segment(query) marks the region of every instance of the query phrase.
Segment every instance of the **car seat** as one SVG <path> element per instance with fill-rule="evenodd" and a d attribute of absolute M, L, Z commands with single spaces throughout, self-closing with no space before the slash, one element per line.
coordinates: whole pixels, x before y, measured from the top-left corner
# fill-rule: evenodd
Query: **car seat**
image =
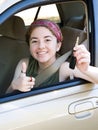
<path fill-rule="evenodd" d="M 0 95 L 3 95 L 8 87 L 9 87 L 11 81 L 13 77 L 16 66 L 20 59 L 21 59 L 25 57 L 29 56 L 29 51 L 27 43 L 25 41 L 25 35 L 26 31 L 24 21 L 19 17 L 17 16 L 13 16 L 11 17 L 5 21 L 1 26 L 0 24 Z"/>
<path fill-rule="evenodd" d="M 78 35 L 79 37 L 79 44 L 85 44 L 86 47 L 89 45 L 86 45 L 88 43 L 83 41 L 86 41 L 87 37 L 87 33 L 85 31 L 78 29 L 66 26 L 65 26 L 62 28 L 61 29 L 63 36 L 63 40 L 61 48 L 59 52 L 60 55 L 62 55 L 70 50 L 72 50 L 75 45 L 76 39 Z"/>
<path fill-rule="evenodd" d="M 68 26 L 74 28 L 80 29 L 83 30 L 84 28 L 85 15 L 80 15 L 82 16 L 76 16 L 72 17 L 67 21 L 66 26 Z"/>

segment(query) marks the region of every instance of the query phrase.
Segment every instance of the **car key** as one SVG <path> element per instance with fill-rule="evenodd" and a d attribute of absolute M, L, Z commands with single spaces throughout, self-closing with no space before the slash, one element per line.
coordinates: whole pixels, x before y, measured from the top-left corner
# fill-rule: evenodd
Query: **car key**
<path fill-rule="evenodd" d="M 74 50 L 73 50 L 70 62 L 69 67 L 72 69 L 74 69 L 76 64 L 76 58 L 73 54 Z M 77 37 L 76 41 L 75 46 L 77 46 L 79 42 L 79 37 Z"/>

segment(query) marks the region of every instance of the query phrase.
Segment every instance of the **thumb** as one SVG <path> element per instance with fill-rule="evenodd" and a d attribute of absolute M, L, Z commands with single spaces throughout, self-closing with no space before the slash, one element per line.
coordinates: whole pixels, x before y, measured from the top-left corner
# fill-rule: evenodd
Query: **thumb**
<path fill-rule="evenodd" d="M 26 74 L 27 66 L 25 62 L 22 62 L 21 75 L 22 77 L 26 76 Z"/>

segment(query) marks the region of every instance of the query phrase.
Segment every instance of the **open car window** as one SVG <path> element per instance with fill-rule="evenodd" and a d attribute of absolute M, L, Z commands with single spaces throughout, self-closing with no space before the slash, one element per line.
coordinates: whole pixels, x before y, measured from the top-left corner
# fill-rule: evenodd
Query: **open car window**
<path fill-rule="evenodd" d="M 15 72 L 15 68 L 17 64 L 21 58 L 27 57 L 31 54 L 29 54 L 29 49 L 25 40 L 25 33 L 26 35 L 27 28 L 32 22 L 35 18 L 38 19 L 47 19 L 52 20 L 57 23 L 60 27 L 63 34 L 64 39 L 63 40 L 62 46 L 59 52 L 59 55 L 63 55 L 63 54 L 68 52 L 68 51 L 73 49 L 77 36 L 80 36 L 80 43 L 84 43 L 87 48 L 89 51 L 89 43 L 87 42 L 89 38 L 88 36 L 88 32 L 87 28 L 88 24 L 87 16 L 87 12 L 85 4 L 82 2 L 64 2 L 63 3 L 51 4 L 42 6 L 41 5 L 39 10 L 39 6 L 35 7 L 31 7 L 17 13 L 12 16 L 12 17 L 16 16 L 15 17 L 16 25 L 14 30 L 14 32 L 16 28 L 15 36 L 12 31 L 10 32 L 10 29 L 8 28 L 10 33 L 7 33 L 5 30 L 6 34 L 2 34 L 0 35 L 7 38 L 9 38 L 2 42 L 4 42 L 7 40 L 9 44 L 9 48 L 10 47 L 12 48 L 8 50 L 14 50 L 14 55 L 12 54 L 13 52 L 9 51 L 7 55 L 10 58 L 6 57 L 8 59 L 9 65 L 6 69 L 10 70 L 11 75 L 10 78 L 7 76 L 5 71 L 6 78 L 6 82 L 3 81 L 3 79 L 1 79 L 2 86 L 6 86 L 6 87 L 1 93 L 5 92 L 7 88 L 10 84 L 13 78 L 14 72 Z M 56 84 L 52 84 L 48 86 L 46 84 L 45 89 L 46 92 L 49 86 L 51 89 L 49 90 L 59 89 L 63 87 L 68 85 L 70 87 L 68 84 L 71 82 L 71 87 L 73 82 L 74 85 L 74 83 L 77 79 L 73 80 L 68 80 L 60 83 L 60 82 Z M 20 30 L 20 34 L 17 34 L 17 29 L 19 28 Z M 9 24 L 9 22 L 7 19 L 7 23 Z M 12 45 L 14 41 L 15 45 Z M 19 22 L 19 21 L 21 21 L 20 25 Z M 10 43 L 10 39 L 11 37 L 11 42 Z M 83 82 L 84 84 L 84 81 L 80 82 L 82 83 Z M 8 19 L 12 22 L 10 19 L 10 18 Z M 37 91 L 36 89 L 33 90 Z M 19 43 L 20 45 L 20 46 L 18 45 Z M 19 42 L 18 44 L 16 43 Z M 17 54 L 18 51 L 18 56 Z M 22 26 L 21 24 L 22 22 Z"/>
<path fill-rule="evenodd" d="M 26 26 L 30 25 L 34 20 L 36 16 L 38 20 L 39 19 L 46 19 L 53 20 L 55 22 L 59 23 L 60 22 L 60 18 L 57 8 L 55 4 L 51 4 L 53 5 L 48 5 L 42 6 L 41 5 L 40 10 L 39 7 L 32 8 L 28 9 L 16 14 L 16 16 L 17 16 L 21 17 L 24 21 Z M 39 9 L 39 11 L 37 10 Z"/>

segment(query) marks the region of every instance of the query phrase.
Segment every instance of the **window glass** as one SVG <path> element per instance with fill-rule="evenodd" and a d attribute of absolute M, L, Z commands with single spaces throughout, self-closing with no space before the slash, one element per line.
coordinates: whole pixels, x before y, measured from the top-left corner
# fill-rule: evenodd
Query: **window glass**
<path fill-rule="evenodd" d="M 57 6 L 53 4 L 51 5 L 46 5 L 41 7 L 37 18 L 40 19 L 44 19 L 42 18 L 53 20 L 55 22 L 59 23 L 60 21 L 60 19 L 58 11 L 56 7 Z M 16 14 L 16 16 L 20 16 L 24 21 L 26 26 L 31 24 L 31 23 L 34 19 L 36 15 L 38 8 L 39 7 L 35 7 L 35 8 L 28 9 L 20 12 Z"/>
<path fill-rule="evenodd" d="M 24 21 L 26 26 L 31 24 L 31 23 L 34 19 L 38 9 L 38 7 L 34 7 L 36 8 L 31 8 L 20 12 L 15 15 L 21 17 Z"/>
<path fill-rule="evenodd" d="M 39 19 L 42 18 L 49 19 L 57 23 L 61 22 L 60 21 L 60 19 L 58 11 L 56 7 L 56 5 L 48 5 L 46 6 L 42 6 L 39 13 L 38 17 Z M 46 12 L 46 10 L 47 10 L 47 11 Z"/>
<path fill-rule="evenodd" d="M 57 7 L 55 4 L 46 5 L 42 6 L 41 7 L 38 13 L 39 5 L 38 7 L 34 7 L 27 9 L 23 10 L 25 11 L 21 11 L 18 13 L 14 15 L 21 17 L 25 23 L 26 29 L 27 29 L 31 23 L 32 23 L 35 18 L 40 19 L 48 19 L 53 21 L 57 23 L 61 28 L 62 33 L 63 35 L 63 39 L 61 48 L 59 52 L 57 52 L 61 55 L 62 55 L 70 50 L 74 47 L 77 37 L 78 35 L 80 40 L 79 42 L 84 44 L 83 42 L 88 39 L 87 34 L 89 32 L 85 32 L 87 31 L 87 24 L 88 26 L 87 20 L 88 22 L 87 15 L 87 11 L 83 3 L 79 2 L 70 2 L 64 3 L 65 2 L 58 4 L 57 3 Z M 8 50 L 6 53 L 5 52 L 2 48 L 3 51 L 0 51 L 1 52 L 2 52 L 5 54 L 2 54 L 0 52 L 1 57 L 3 55 L 3 60 L 5 60 L 1 63 L 6 63 L 6 55 L 10 55 L 11 57 L 7 57 L 7 59 L 9 59 L 9 63 L 10 61 L 10 59 L 18 59 L 17 56 L 13 54 L 13 51 L 11 52 L 12 49 L 8 49 L 10 50 L 11 53 L 7 54 Z M 25 46 L 26 47 L 24 50 L 23 47 L 22 47 L 19 46 L 18 52 L 17 50 L 21 60 L 24 57 L 27 57 L 25 49 L 26 51 L 28 48 L 28 46 Z M 8 26 L 10 29 L 7 30 L 13 29 L 11 32 L 13 32 L 12 33 L 14 37 L 14 33 L 13 30 L 16 31 L 15 35 L 17 31 L 18 32 L 21 32 L 17 30 L 20 29 L 20 25 L 18 28 L 19 22 L 15 22 L 18 24 L 15 26 L 16 28 L 16 30 L 15 29 L 13 25 L 11 29 L 10 26 Z M 18 47 L 10 45 L 11 42 L 9 42 L 8 47 L 10 48 L 14 47 L 16 50 Z M 25 53 L 22 58 L 21 53 L 23 48 Z M 9 31 L 7 36 L 7 33 L 6 36 L 13 38 L 12 35 L 10 37 L 9 33 L 10 35 Z M 86 41 L 86 45 L 89 50 L 89 48 L 88 41 L 87 43 Z M 7 79 L 8 82 L 9 80 L 8 84 L 9 86 L 10 79 Z M 0 85 L 2 86 L 6 86 L 8 85 L 2 84 Z M 25 36 L 24 34 L 24 39 L 23 39 L 20 41 L 24 40 L 25 42 Z M 5 33 L 7 32 L 6 29 L 6 25 L 5 27 Z M 22 33 L 18 33 L 20 37 Z M 14 65 L 11 63 L 10 62 L 9 65 L 10 67 L 10 63 L 12 66 Z M 11 74 L 14 75 L 14 73 L 10 71 Z M 2 78 L 3 78 L 6 79 L 7 78 L 2 76 Z M 24 33 L 25 34 L 25 29 L 23 29 Z M 23 28 L 25 28 L 24 26 L 23 24 Z M 3 83 L 7 83 L 6 81 Z M 13 56 L 15 57 L 13 58 L 12 56 Z M 7 73 L 9 71 L 8 69 Z M 2 79 L 0 80 L 4 81 Z M 9 18 L 8 21 L 10 20 Z M 2 37 L 2 32 L 1 35 Z M 15 43 L 18 45 L 16 42 Z M 20 54 L 19 52 L 20 49 Z M 2 66 L 4 67 L 3 64 Z M 9 24 L 5 24 L 7 25 Z M 4 43 L 6 44 L 6 42 Z M 24 44 L 22 45 L 24 46 Z M 6 47 L 8 46 L 4 46 Z M 17 54 L 16 52 L 15 54 Z M 20 60 L 16 60 L 18 61 Z M 2 68 L 1 70 L 3 70 Z M 85 26 L 86 24 L 86 27 Z M 3 34 L 4 36 L 4 33 Z M 7 41 L 8 43 L 8 40 Z"/>

